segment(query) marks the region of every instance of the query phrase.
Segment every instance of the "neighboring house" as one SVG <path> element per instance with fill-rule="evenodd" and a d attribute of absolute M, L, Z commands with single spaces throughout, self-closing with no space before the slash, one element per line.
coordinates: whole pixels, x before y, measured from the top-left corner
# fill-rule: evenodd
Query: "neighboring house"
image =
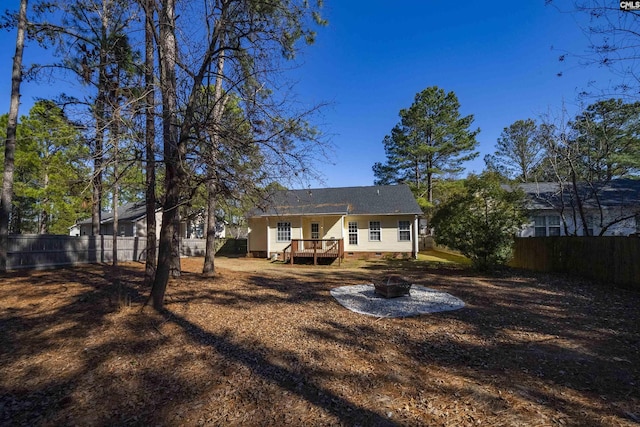
<path fill-rule="evenodd" d="M 119 235 L 125 237 L 130 237 L 134 236 L 141 237 L 146 237 L 146 207 L 144 202 L 126 204 L 118 208 L 118 223 Z M 180 227 L 180 233 L 183 238 L 204 238 L 204 219 L 202 214 L 188 222 L 181 220 Z M 70 235 L 77 236 L 91 235 L 92 229 L 92 222 L 90 218 L 79 222 L 70 228 Z M 113 226 L 114 224 L 112 212 L 102 213 L 100 234 L 105 235 L 113 235 Z M 156 219 L 156 235 L 159 236 L 160 232 L 162 217 L 162 209 L 158 208 L 155 213 Z M 216 224 L 216 237 L 224 237 L 226 227 L 222 224 Z"/>
<path fill-rule="evenodd" d="M 81 228 L 79 224 L 77 223 L 69 227 L 69 236 L 73 236 L 76 237 L 81 235 Z"/>
<path fill-rule="evenodd" d="M 577 194 L 573 191 L 570 182 L 561 187 L 559 183 L 530 183 L 518 184 L 528 196 L 527 208 L 529 209 L 531 222 L 520 232 L 520 237 L 578 235 L 585 235 L 579 207 L 581 203 L 590 236 L 609 235 L 627 236 L 640 234 L 640 180 L 619 179 L 604 183 L 579 183 Z"/>
<path fill-rule="evenodd" d="M 418 219 L 422 212 L 408 185 L 387 186 L 331 188 L 300 190 L 285 190 L 274 193 L 270 205 L 262 209 L 255 209 L 249 216 L 248 251 L 251 256 L 269 258 L 282 257 L 289 261 L 299 257 L 324 257 L 333 258 L 383 256 L 418 256 Z"/>
<path fill-rule="evenodd" d="M 131 203 L 123 205 L 118 208 L 118 236 L 129 237 L 135 236 L 140 237 L 146 237 L 146 207 L 144 202 L 138 203 Z M 70 230 L 70 235 L 78 235 L 83 236 L 92 234 L 92 220 L 89 218 L 78 222 Z M 101 217 L 100 234 L 105 235 L 113 235 L 113 228 L 114 224 L 113 217 L 113 212 L 103 212 Z M 156 233 L 159 237 L 162 216 L 161 207 L 156 210 Z M 72 232 L 77 233 L 79 229 L 79 234 L 71 234 Z"/>

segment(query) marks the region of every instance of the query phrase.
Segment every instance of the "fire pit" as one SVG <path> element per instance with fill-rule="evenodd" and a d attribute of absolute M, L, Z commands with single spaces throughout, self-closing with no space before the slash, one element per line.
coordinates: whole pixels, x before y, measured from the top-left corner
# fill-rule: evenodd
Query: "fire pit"
<path fill-rule="evenodd" d="M 389 275 L 386 279 L 379 283 L 374 283 L 375 293 L 380 295 L 386 298 L 393 298 L 408 295 L 410 295 L 410 290 L 412 285 L 402 277 L 395 275 Z"/>

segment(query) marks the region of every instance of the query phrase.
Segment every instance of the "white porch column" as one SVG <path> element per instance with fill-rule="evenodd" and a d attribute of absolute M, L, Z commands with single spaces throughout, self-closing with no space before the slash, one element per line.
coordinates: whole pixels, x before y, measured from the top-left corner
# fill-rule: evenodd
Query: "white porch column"
<path fill-rule="evenodd" d="M 419 250 L 418 237 L 419 232 L 418 225 L 418 215 L 415 215 L 414 222 L 413 231 L 414 237 L 413 235 L 414 256 L 415 259 L 417 259 Z"/>
<path fill-rule="evenodd" d="M 267 216 L 266 221 L 267 225 L 266 229 L 267 233 L 266 237 L 267 259 L 271 258 L 270 257 L 270 249 L 271 245 L 270 236 L 270 230 L 269 219 Z"/>
<path fill-rule="evenodd" d="M 343 214 L 341 217 L 341 237 L 344 241 L 344 223 L 345 217 Z"/>

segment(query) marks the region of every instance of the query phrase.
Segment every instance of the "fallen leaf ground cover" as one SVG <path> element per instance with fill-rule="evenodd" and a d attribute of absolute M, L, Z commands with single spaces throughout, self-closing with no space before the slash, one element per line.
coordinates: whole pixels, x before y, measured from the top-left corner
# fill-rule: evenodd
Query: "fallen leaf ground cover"
<path fill-rule="evenodd" d="M 184 275 L 169 284 L 164 314 L 141 308 L 149 291 L 142 284 L 142 265 L 133 263 L 118 267 L 95 265 L 49 271 L 18 272 L 0 276 L 0 425 L 248 425 L 441 426 L 520 425 L 632 426 L 640 424 L 640 294 L 591 283 L 513 270 L 487 277 L 466 269 L 412 261 L 347 262 L 340 266 L 292 266 L 255 259 L 219 258 L 215 277 L 201 277 L 202 259 L 183 259 Z M 332 287 L 366 283 L 391 273 L 401 274 L 417 284 L 451 293 L 467 303 L 464 309 L 401 319 L 374 318 L 354 313 L 340 306 L 328 293 Z"/>

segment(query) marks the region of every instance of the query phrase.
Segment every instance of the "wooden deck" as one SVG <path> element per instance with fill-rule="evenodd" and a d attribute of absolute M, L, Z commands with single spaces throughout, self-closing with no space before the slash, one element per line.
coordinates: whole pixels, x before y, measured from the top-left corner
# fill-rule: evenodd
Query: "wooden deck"
<path fill-rule="evenodd" d="M 339 264 L 344 257 L 344 243 L 343 239 L 292 239 L 291 244 L 283 250 L 283 260 L 294 265 L 295 259 L 308 258 L 313 258 L 314 265 L 317 265 L 318 259 L 338 259 Z"/>

